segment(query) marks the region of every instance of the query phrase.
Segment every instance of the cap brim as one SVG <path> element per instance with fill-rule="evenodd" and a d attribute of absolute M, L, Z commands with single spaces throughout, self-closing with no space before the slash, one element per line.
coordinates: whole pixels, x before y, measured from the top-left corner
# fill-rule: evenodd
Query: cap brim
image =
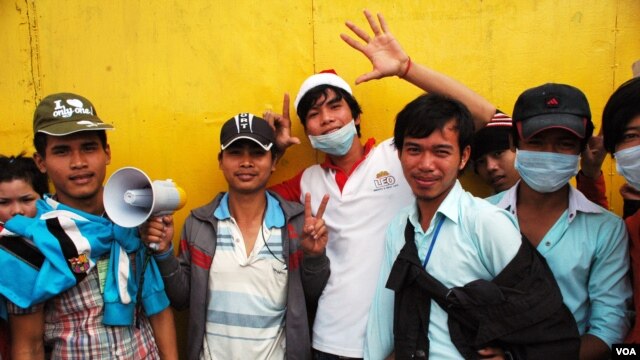
<path fill-rule="evenodd" d="M 520 123 L 518 127 L 521 137 L 526 140 L 544 130 L 556 128 L 567 130 L 581 139 L 585 139 L 586 129 L 586 118 L 571 114 L 566 114 L 556 113 L 554 114 L 547 114 L 535 116 L 522 121 Z"/>
<path fill-rule="evenodd" d="M 78 124 L 78 122 L 82 122 L 83 120 L 65 123 L 60 123 L 41 128 L 36 131 L 37 132 L 43 133 L 54 136 L 63 136 L 68 135 L 79 132 L 86 131 L 113 130 L 114 126 L 109 124 L 87 120 L 85 124 Z"/>
<path fill-rule="evenodd" d="M 224 150 L 234 143 L 240 140 L 250 140 L 254 142 L 260 146 L 260 147 L 266 151 L 270 151 L 273 145 L 273 143 L 265 139 L 264 143 L 256 137 L 253 137 L 245 135 L 241 135 L 233 138 L 222 144 L 221 145 L 221 149 Z"/>

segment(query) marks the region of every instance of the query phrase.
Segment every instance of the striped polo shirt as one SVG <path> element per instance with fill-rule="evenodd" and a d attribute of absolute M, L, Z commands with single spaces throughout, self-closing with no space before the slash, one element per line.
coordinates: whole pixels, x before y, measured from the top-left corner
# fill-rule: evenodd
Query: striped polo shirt
<path fill-rule="evenodd" d="M 228 194 L 225 194 L 214 214 L 218 221 L 216 253 L 210 270 L 206 330 L 206 335 L 203 346 L 202 359 L 285 359 L 285 334 L 284 330 L 287 293 L 287 268 L 284 261 L 281 230 L 285 223 L 284 214 L 277 200 L 267 193 L 267 208 L 261 230 L 258 235 L 251 253 L 247 254 L 242 234 L 228 207 Z"/>

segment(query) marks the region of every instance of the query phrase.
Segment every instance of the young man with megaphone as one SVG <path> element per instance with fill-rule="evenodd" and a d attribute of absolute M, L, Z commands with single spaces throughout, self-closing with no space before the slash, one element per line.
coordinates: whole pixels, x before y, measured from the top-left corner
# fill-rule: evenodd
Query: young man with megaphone
<path fill-rule="evenodd" d="M 221 150 L 218 156 L 219 165 L 228 184 L 228 191 L 218 194 L 209 204 L 191 211 L 182 230 L 179 256 L 174 258 L 172 245 L 173 225 L 171 217 L 154 218 L 143 231 L 143 240 L 159 245 L 155 257 L 164 279 L 167 293 L 173 306 L 179 309 L 189 308 L 188 359 L 244 358 L 249 359 L 311 359 L 310 328 L 316 303 L 329 277 L 329 260 L 324 252 L 329 237 L 322 217 L 329 197 L 325 195 L 313 217 L 309 193 L 304 205 L 286 201 L 265 187 L 276 165 L 275 133 L 268 122 L 252 114 L 242 113 L 231 118 L 223 125 L 220 135 Z"/>
<path fill-rule="evenodd" d="M 127 359 L 178 359 L 173 317 L 157 267 L 153 261 L 143 269 L 146 250 L 139 238 L 136 228 L 121 228 L 106 217 L 103 200 L 103 183 L 111 154 L 105 131 L 114 127 L 101 121 L 90 101 L 78 94 L 58 93 L 45 97 L 36 108 L 33 120 L 35 153 L 34 158 L 40 171 L 48 175 L 55 190 L 54 194 L 38 201 L 38 212 L 33 219 L 18 215 L 5 223 L 7 229 L 30 240 L 42 254 L 43 261 L 38 268 L 31 269 L 22 276 L 15 278 L 23 281 L 35 271 L 39 277 L 49 273 L 50 280 L 43 285 L 59 288 L 51 291 L 47 300 L 34 305 L 26 299 L 22 309 L 11 303 L 9 307 L 13 353 L 16 358 L 43 359 L 46 346 L 51 349 L 51 358 L 80 358 L 103 359 L 116 357 Z M 28 285 L 16 280 L 22 286 Z"/>

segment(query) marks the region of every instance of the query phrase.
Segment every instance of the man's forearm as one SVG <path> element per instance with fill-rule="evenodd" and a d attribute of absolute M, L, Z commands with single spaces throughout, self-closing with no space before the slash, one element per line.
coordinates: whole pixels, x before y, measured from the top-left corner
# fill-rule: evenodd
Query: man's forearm
<path fill-rule="evenodd" d="M 42 308 L 34 313 L 19 315 L 10 315 L 9 320 L 11 335 L 11 347 L 12 359 L 17 360 L 44 360 L 44 312 Z"/>
<path fill-rule="evenodd" d="M 434 93 L 446 96 L 461 102 L 468 108 L 474 119 L 474 123 L 476 131 L 482 128 L 485 124 L 489 122 L 496 112 L 496 107 L 483 97 L 455 79 L 419 64 L 414 64 L 404 78 L 405 79 L 428 93 Z"/>

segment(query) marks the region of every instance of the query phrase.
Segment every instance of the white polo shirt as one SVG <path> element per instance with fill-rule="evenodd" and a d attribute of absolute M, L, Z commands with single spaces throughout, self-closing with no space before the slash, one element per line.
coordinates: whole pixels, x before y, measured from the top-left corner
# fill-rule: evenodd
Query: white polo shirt
<path fill-rule="evenodd" d="M 300 202 L 304 202 L 304 194 L 310 192 L 312 201 L 312 209 L 317 209 L 324 194 L 330 194 L 330 199 L 323 217 L 329 232 L 327 255 L 331 262 L 331 274 L 320 299 L 313 329 L 313 349 L 341 356 L 363 358 L 364 338 L 369 310 L 374 294 L 384 250 L 384 239 L 386 227 L 399 210 L 415 201 L 412 192 L 404 177 L 396 149 L 391 138 L 374 147 L 374 140 L 370 139 L 365 147 L 365 158 L 357 165 L 341 188 L 336 180 L 338 170 L 326 163 L 309 167 L 302 172 L 300 179 Z"/>

